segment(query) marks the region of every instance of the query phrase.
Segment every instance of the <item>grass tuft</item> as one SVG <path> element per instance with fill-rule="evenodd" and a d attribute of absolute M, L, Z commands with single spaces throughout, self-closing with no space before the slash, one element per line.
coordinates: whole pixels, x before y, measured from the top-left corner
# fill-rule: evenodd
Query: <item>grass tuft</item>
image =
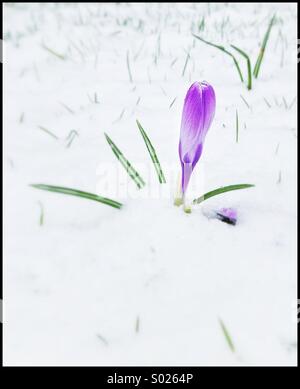
<path fill-rule="evenodd" d="M 206 44 L 216 48 L 220 50 L 224 53 L 230 56 L 232 59 L 238 72 L 241 82 L 244 82 L 243 77 L 240 69 L 239 64 L 235 57 L 232 53 L 225 49 L 225 47 L 220 45 L 217 45 L 211 42 L 209 42 L 198 36 L 194 34 L 192 34 L 194 37 Z"/>

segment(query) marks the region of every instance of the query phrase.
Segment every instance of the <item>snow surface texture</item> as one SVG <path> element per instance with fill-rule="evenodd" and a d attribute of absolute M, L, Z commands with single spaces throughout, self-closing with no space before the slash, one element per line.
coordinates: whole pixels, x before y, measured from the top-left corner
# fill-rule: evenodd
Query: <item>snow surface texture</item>
<path fill-rule="evenodd" d="M 297 10 L 294 4 L 16 4 L 4 5 L 4 172 L 5 176 L 4 211 L 5 220 L 4 305 L 4 364 L 11 365 L 296 365 L 296 70 L 297 60 L 296 29 Z M 226 193 L 194 206 L 191 215 L 173 205 L 174 180 L 168 170 L 179 172 L 178 140 L 183 100 L 190 83 L 206 79 L 215 87 L 217 101 L 216 117 L 207 135 L 203 154 L 192 176 L 191 185 L 197 196 L 223 185 L 246 183 L 256 184 L 255 188 Z M 232 60 L 221 52 L 193 38 L 192 32 L 216 43 L 234 44 L 250 53 L 253 67 L 270 18 L 276 10 L 277 16 L 258 78 L 250 91 L 240 81 Z M 67 186 L 111 196 L 125 204 L 120 211 L 92 201 L 37 190 L 29 187 L 30 182 Z M 129 195 L 121 195 L 108 186 L 118 187 L 127 176 L 105 140 L 104 132 L 108 133 L 148 183 L 143 190 L 138 191 L 133 181 L 128 180 Z M 155 147 L 167 179 L 167 195 L 159 197 L 146 191 L 161 189 L 135 119 L 142 123 Z M 238 209 L 238 223 L 233 227 L 209 216 L 224 206 Z M 231 352 L 218 319 L 223 320 L 237 351 Z M 239 139 L 236 143 L 236 109 L 239 117 Z M 68 148 L 68 138 L 71 130 L 78 131 Z M 237 55 L 246 78 L 246 61 Z M 106 166 L 109 173 L 104 181 L 100 177 Z M 120 178 L 113 178 L 113 169 L 120 169 Z M 58 139 L 45 132 L 39 126 L 53 132 Z"/>

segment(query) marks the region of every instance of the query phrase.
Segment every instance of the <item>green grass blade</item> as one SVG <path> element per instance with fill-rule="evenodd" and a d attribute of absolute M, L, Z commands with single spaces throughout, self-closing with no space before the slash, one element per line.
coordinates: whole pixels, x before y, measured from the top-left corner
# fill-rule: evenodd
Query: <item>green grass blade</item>
<path fill-rule="evenodd" d="M 241 82 L 245 82 L 244 81 L 239 65 L 238 62 L 234 56 L 229 52 L 226 51 L 227 54 L 231 56 L 233 60 L 235 65 L 240 77 Z"/>
<path fill-rule="evenodd" d="M 264 96 L 264 100 L 268 107 L 271 108 L 271 105 L 265 97 Z"/>
<path fill-rule="evenodd" d="M 122 204 L 114 200 L 107 198 L 91 193 L 86 192 L 71 188 L 57 186 L 42 184 L 31 184 L 30 186 L 34 188 L 48 191 L 58 193 L 70 195 L 88 199 L 103 203 L 104 204 L 120 209 L 122 206 Z"/>
<path fill-rule="evenodd" d="M 254 77 L 257 78 L 258 76 L 261 65 L 264 55 L 267 44 L 268 41 L 270 36 L 271 30 L 274 24 L 275 19 L 276 19 L 275 14 L 274 14 L 270 21 L 269 25 L 263 40 L 262 45 L 259 52 L 256 63 L 255 64 L 253 72 Z"/>
<path fill-rule="evenodd" d="M 157 173 L 158 177 L 160 183 L 166 183 L 166 180 L 164 175 L 159 161 L 155 150 L 151 142 L 142 126 L 138 120 L 136 120 L 136 122 L 141 133 L 153 163 Z"/>
<path fill-rule="evenodd" d="M 216 48 L 220 50 L 231 57 L 234 63 L 239 75 L 241 82 L 245 81 L 243 79 L 242 73 L 240 69 L 239 64 L 235 57 L 232 53 L 225 49 L 225 47 L 220 45 L 217 45 L 211 42 L 207 41 L 200 37 L 194 34 L 192 34 L 194 37 L 206 44 Z"/>
<path fill-rule="evenodd" d="M 223 51 L 226 52 L 226 50 L 224 46 L 218 45 L 208 41 L 200 37 L 195 34 L 192 34 L 193 36 L 204 43 L 213 47 L 218 48 L 218 49 Z"/>
<path fill-rule="evenodd" d="M 67 59 L 66 55 L 61 54 L 55 51 L 47 46 L 44 43 L 40 46 L 44 49 L 53 55 L 61 60 L 65 61 Z"/>
<path fill-rule="evenodd" d="M 240 96 L 241 98 L 247 107 L 251 110 L 251 108 L 249 104 L 245 98 L 241 95 Z"/>
<path fill-rule="evenodd" d="M 175 102 L 177 98 L 176 96 L 172 101 L 170 105 L 169 104 L 169 109 L 171 109 L 171 108 Z"/>
<path fill-rule="evenodd" d="M 249 56 L 242 50 L 237 47 L 233 45 L 231 45 L 231 47 L 241 54 L 246 60 L 247 62 L 248 80 L 248 84 L 247 87 L 250 91 L 252 87 L 252 79 L 251 62 Z"/>
<path fill-rule="evenodd" d="M 139 174 L 133 167 L 129 161 L 127 160 L 119 149 L 107 134 L 105 132 L 104 136 L 105 135 L 106 139 L 112 150 L 115 155 L 125 169 L 128 174 L 136 184 L 139 189 L 145 186 L 145 182 Z"/>
<path fill-rule="evenodd" d="M 130 66 L 129 55 L 129 51 L 127 51 L 126 60 L 128 73 L 129 75 L 129 79 L 132 84 L 133 80 Z"/>
<path fill-rule="evenodd" d="M 46 128 L 42 126 L 39 125 L 38 128 L 43 131 L 49 135 L 53 138 L 57 140 L 59 139 L 55 134 Z"/>
<path fill-rule="evenodd" d="M 190 58 L 190 54 L 188 52 L 187 55 L 186 59 L 182 73 L 182 78 L 184 76 L 188 62 Z"/>
<path fill-rule="evenodd" d="M 232 352 L 235 352 L 235 347 L 231 337 L 224 323 L 221 319 L 219 319 L 219 323 L 221 327 L 223 333 L 228 345 Z"/>
<path fill-rule="evenodd" d="M 206 193 L 200 197 L 196 199 L 193 200 L 193 204 L 198 204 L 206 200 L 211 197 L 227 192 L 235 190 L 244 189 L 256 186 L 252 184 L 237 184 L 235 185 L 231 185 L 223 187 L 221 187 L 212 191 Z"/>
<path fill-rule="evenodd" d="M 44 209 L 43 204 L 39 201 L 40 210 L 39 225 L 42 226 L 43 226 L 44 222 Z"/>

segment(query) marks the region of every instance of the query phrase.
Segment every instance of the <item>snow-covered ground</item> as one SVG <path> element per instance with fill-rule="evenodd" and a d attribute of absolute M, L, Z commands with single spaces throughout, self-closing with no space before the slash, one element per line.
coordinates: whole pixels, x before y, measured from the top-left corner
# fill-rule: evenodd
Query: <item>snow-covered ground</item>
<path fill-rule="evenodd" d="M 296 4 L 52 4 L 16 3 L 4 5 L 4 351 L 4 365 L 296 365 L 296 359 L 296 78 L 297 53 L 296 38 Z M 223 194 L 194 207 L 190 215 L 172 204 L 179 164 L 177 150 L 182 106 L 185 94 L 191 82 L 206 80 L 214 86 L 217 100 L 216 116 L 207 136 L 203 154 L 193 174 L 190 190 L 198 196 L 223 185 L 242 183 L 256 184 L 254 188 Z M 193 32 L 212 42 L 227 45 L 234 44 L 249 53 L 254 66 L 268 23 L 275 11 L 278 19 L 271 33 L 259 76 L 250 92 L 241 82 L 230 57 L 192 37 Z M 30 182 L 72 187 L 109 196 L 124 203 L 121 211 L 88 200 L 40 191 L 29 187 Z M 111 151 L 103 133 L 108 133 L 147 182 L 146 187 L 139 192 Z M 136 118 L 142 123 L 154 145 L 167 179 L 167 184 L 160 186 L 136 123 Z M 238 222 L 234 227 L 207 216 L 220 207 L 235 207 L 238 211 Z M 219 319 L 225 323 L 237 351 L 232 352 L 222 332 Z M 239 139 L 236 143 L 236 109 L 239 117 Z M 69 147 L 67 138 L 72 130 L 78 131 Z M 246 61 L 237 55 L 246 78 Z M 51 131 L 58 140 L 41 128 Z"/>

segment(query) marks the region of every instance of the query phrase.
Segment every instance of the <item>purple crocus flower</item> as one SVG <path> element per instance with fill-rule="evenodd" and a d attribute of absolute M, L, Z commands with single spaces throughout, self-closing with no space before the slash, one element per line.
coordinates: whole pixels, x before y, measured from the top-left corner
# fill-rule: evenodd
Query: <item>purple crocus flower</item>
<path fill-rule="evenodd" d="M 205 81 L 193 83 L 189 89 L 185 98 L 182 116 L 179 147 L 179 153 L 182 169 L 182 174 L 181 189 L 184 197 L 190 178 L 192 172 L 202 153 L 205 137 L 214 117 L 216 102 L 214 89 Z"/>

